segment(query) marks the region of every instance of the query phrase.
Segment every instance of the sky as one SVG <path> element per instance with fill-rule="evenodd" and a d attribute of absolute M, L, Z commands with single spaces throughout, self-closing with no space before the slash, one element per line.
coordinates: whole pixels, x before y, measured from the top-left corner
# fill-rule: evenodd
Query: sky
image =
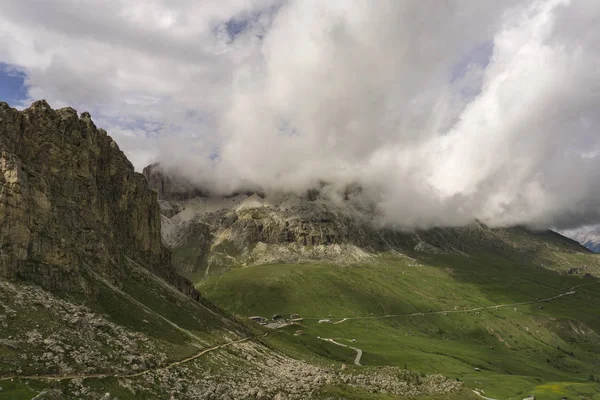
<path fill-rule="evenodd" d="M 0 100 L 16 106 L 27 99 L 27 88 L 25 84 L 25 79 L 26 75 L 21 71 L 19 69 L 7 64 L 0 62 Z"/>
<path fill-rule="evenodd" d="M 502 0 L 378 0 L 201 0 L 4 0 L 0 12 L 0 99 L 20 109 L 43 97 L 55 108 L 68 106 L 91 113 L 97 125 L 107 130 L 139 170 L 155 161 L 217 194 L 226 194 L 240 189 L 301 192 L 324 185 L 328 193 L 342 193 L 350 183 L 362 186 L 361 199 L 373 206 L 379 222 L 400 229 L 458 226 L 478 219 L 492 226 L 522 225 L 566 229 L 600 222 L 600 135 L 600 2 L 593 0 Z"/>

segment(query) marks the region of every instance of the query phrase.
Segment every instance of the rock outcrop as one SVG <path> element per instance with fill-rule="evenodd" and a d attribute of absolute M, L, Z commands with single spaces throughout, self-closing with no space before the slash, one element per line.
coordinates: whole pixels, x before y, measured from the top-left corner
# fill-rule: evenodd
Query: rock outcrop
<path fill-rule="evenodd" d="M 128 257 L 183 290 L 194 295 L 191 285 L 176 274 L 170 266 L 170 253 L 161 243 L 160 212 L 155 193 L 149 189 L 143 176 L 135 172 L 133 166 L 105 130 L 97 128 L 86 111 L 80 115 L 72 108 L 54 110 L 43 99 L 22 112 L 0 102 L 0 276 L 11 279 L 21 279 L 34 282 L 47 289 L 73 291 L 88 293 L 90 289 L 85 278 L 90 271 L 101 275 L 113 282 L 118 283 L 123 264 Z"/>
<path fill-rule="evenodd" d="M 172 200 L 185 200 L 204 195 L 205 193 L 179 175 L 176 179 L 172 179 L 172 173 L 163 169 L 158 163 L 157 163 L 146 166 L 143 170 L 142 173 L 146 179 L 150 188 L 156 191 L 159 200 L 163 200 L 167 199 Z"/>
<path fill-rule="evenodd" d="M 162 228 L 164 243 L 173 249 L 173 263 L 180 272 L 194 279 L 223 271 L 232 267 L 271 263 L 329 262 L 339 264 L 348 264 L 374 261 L 377 254 L 386 252 L 414 260 L 425 254 L 445 253 L 462 255 L 484 251 L 513 253 L 535 258 L 540 265 L 548 267 L 553 262 L 539 256 L 550 243 L 563 251 L 588 253 L 583 246 L 552 231 L 534 232 L 522 227 L 493 229 L 478 221 L 462 227 L 448 228 L 435 228 L 424 231 L 404 232 L 375 225 L 376 212 L 361 195 L 360 187 L 350 187 L 345 191 L 338 193 L 314 189 L 303 195 L 288 193 L 240 193 L 224 197 L 204 195 L 202 190 L 192 188 L 191 183 L 171 171 L 166 181 L 159 165 L 146 167 L 152 188 L 158 191 L 161 197 Z M 187 188 L 183 197 L 181 191 L 173 188 Z"/>

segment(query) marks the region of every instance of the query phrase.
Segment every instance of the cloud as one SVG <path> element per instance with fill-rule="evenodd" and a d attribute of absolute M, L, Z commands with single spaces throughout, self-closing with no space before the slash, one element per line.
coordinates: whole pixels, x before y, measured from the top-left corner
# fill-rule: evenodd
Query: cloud
<path fill-rule="evenodd" d="M 269 0 L 206 2 L 176 0 L 81 2 L 72 0 L 30 1 L 6 0 L 0 12 L 0 61 L 25 70 L 30 99 L 47 98 L 53 106 L 69 105 L 91 111 L 98 125 L 110 131 L 139 169 L 152 160 L 180 170 L 197 183 L 222 193 L 246 187 L 301 192 L 324 181 L 337 189 L 354 182 L 362 185 L 365 199 L 376 206 L 382 223 L 404 229 L 466 224 L 476 218 L 495 226 L 521 224 L 537 227 L 567 227 L 600 222 L 599 150 L 600 64 L 600 4 L 593 1 L 377 1 L 331 1 Z"/>

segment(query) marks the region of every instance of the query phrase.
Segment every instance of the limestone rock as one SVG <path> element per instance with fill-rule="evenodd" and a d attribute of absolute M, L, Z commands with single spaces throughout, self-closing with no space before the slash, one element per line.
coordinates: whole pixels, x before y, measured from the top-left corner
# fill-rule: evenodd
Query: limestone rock
<path fill-rule="evenodd" d="M 201 190 L 197 188 L 190 182 L 179 176 L 175 179 L 172 178 L 172 173 L 162 168 L 160 164 L 156 163 L 147 166 L 144 168 L 142 173 L 146 179 L 150 188 L 156 191 L 159 200 L 167 199 L 178 200 L 184 200 L 193 198 L 204 194 Z"/>
<path fill-rule="evenodd" d="M 155 194 L 112 139 L 104 130 L 97 128 L 86 111 L 79 116 L 73 108 L 54 110 L 43 100 L 32 104 L 30 108 L 20 111 L 0 102 L 0 277 L 32 281 L 47 289 L 91 293 L 85 275 L 91 272 L 101 275 L 117 284 L 123 272 L 121 267 L 129 258 L 193 296 L 197 295 L 190 284 L 178 276 L 170 266 L 170 252 L 162 245 L 160 211 Z"/>
<path fill-rule="evenodd" d="M 17 350 L 19 347 L 18 342 L 14 340 L 8 339 L 0 339 L 0 346 L 2 346 L 11 350 Z"/>
<path fill-rule="evenodd" d="M 206 195 L 201 189 L 190 189 L 191 181 L 171 170 L 166 181 L 160 166 L 153 165 L 146 168 L 150 186 L 156 188 L 161 196 L 162 230 L 164 243 L 173 250 L 173 263 L 182 274 L 193 277 L 222 273 L 232 268 L 273 263 L 290 263 L 323 262 L 344 265 L 369 263 L 376 260 L 378 254 L 383 253 L 406 259 L 410 266 L 419 266 L 415 253 L 467 255 L 483 251 L 534 254 L 552 242 L 564 250 L 575 252 L 590 252 L 582 246 L 552 231 L 535 232 L 523 227 L 491 228 L 479 221 L 460 227 L 443 227 L 405 232 L 385 224 L 374 205 L 358 186 L 352 185 L 343 190 L 328 186 L 310 190 L 306 194 L 290 193 L 234 193 L 228 196 Z M 580 267 L 566 271 L 564 266 L 555 265 L 550 269 L 561 270 L 568 274 L 584 273 Z M 187 188 L 183 197 L 180 191 L 165 188 Z M 586 274 L 597 275 L 599 270 L 591 268 Z M 524 235 L 531 240 L 520 240 Z"/>

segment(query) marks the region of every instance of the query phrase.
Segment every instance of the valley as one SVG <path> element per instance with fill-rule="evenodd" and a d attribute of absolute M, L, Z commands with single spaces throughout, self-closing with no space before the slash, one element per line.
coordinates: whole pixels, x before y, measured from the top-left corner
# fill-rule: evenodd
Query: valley
<path fill-rule="evenodd" d="M 326 355 L 331 351 L 312 347 L 306 336 L 355 339 L 355 344 L 348 341 L 342 343 L 362 349 L 361 364 L 375 366 L 394 365 L 426 372 L 435 372 L 459 379 L 471 387 L 483 389 L 497 398 L 508 398 L 531 392 L 548 399 L 557 394 L 575 394 L 580 384 L 593 392 L 598 385 L 587 381 L 598 367 L 597 354 L 600 338 L 595 332 L 598 328 L 595 281 L 578 288 L 574 295 L 566 295 L 574 289 L 570 285 L 579 284 L 580 279 L 549 279 L 545 282 L 520 282 L 518 277 L 510 283 L 514 290 L 502 293 L 493 288 L 493 280 L 487 269 L 484 279 L 490 278 L 489 286 L 467 282 L 456 282 L 452 276 L 433 267 L 411 267 L 402 262 L 394 263 L 388 260 L 386 266 L 353 267 L 285 265 L 248 267 L 199 284 L 208 298 L 237 314 L 246 315 L 298 312 L 303 316 L 302 326 L 285 328 L 291 336 L 299 327 L 305 335 L 293 337 L 301 342 L 304 350 Z M 536 389 L 541 378 L 559 382 L 556 393 L 543 393 L 545 389 Z M 351 353 L 338 360 L 351 364 L 355 356 Z M 319 324 L 318 319 L 330 317 L 334 324 Z M 538 288 L 533 298 L 529 292 L 534 285 Z M 562 295 L 551 291 L 563 289 Z"/>
<path fill-rule="evenodd" d="M 198 197 L 186 200 L 168 201 L 168 193 L 163 193 L 162 209 L 180 209 L 179 213 L 162 219 L 173 239 L 170 243 L 180 272 L 192 279 L 205 297 L 242 319 L 252 316 L 299 315 L 303 320 L 278 330 L 282 333 L 265 340 L 291 355 L 303 358 L 324 357 L 358 370 L 394 367 L 431 374 L 440 373 L 487 397 L 497 399 L 524 398 L 531 394 L 538 399 L 572 398 L 600 398 L 600 386 L 596 381 L 599 372 L 600 328 L 598 293 L 600 258 L 577 243 L 552 231 L 536 232 L 521 228 L 491 229 L 477 222 L 463 228 L 447 228 L 408 234 L 387 230 L 371 231 L 367 225 L 357 226 L 358 237 L 344 224 L 351 224 L 353 209 L 321 198 L 311 199 L 289 196 L 283 202 L 250 194 L 220 200 Z M 197 206 L 212 201 L 220 206 L 209 208 Z M 360 366 L 356 365 L 356 348 L 361 350 Z M 291 233 L 279 234 L 277 229 L 291 229 Z"/>
<path fill-rule="evenodd" d="M 600 400 L 600 0 L 0 0 L 0 400 Z"/>
<path fill-rule="evenodd" d="M 283 331 L 266 330 L 217 306 L 195 289 L 193 283 L 178 273 L 177 255 L 163 245 L 161 215 L 157 196 L 108 134 L 95 126 L 89 113 L 78 114 L 73 108 L 52 109 L 46 101 L 38 101 L 22 112 L 0 102 L 0 400 L 44 400 L 82 399 L 101 400 L 159 399 L 185 400 L 379 398 L 397 398 L 404 395 L 426 400 L 441 396 L 457 400 L 473 395 L 461 383 L 442 376 L 397 368 L 358 370 L 345 367 L 343 356 L 336 360 L 322 354 L 305 351 Z"/>

